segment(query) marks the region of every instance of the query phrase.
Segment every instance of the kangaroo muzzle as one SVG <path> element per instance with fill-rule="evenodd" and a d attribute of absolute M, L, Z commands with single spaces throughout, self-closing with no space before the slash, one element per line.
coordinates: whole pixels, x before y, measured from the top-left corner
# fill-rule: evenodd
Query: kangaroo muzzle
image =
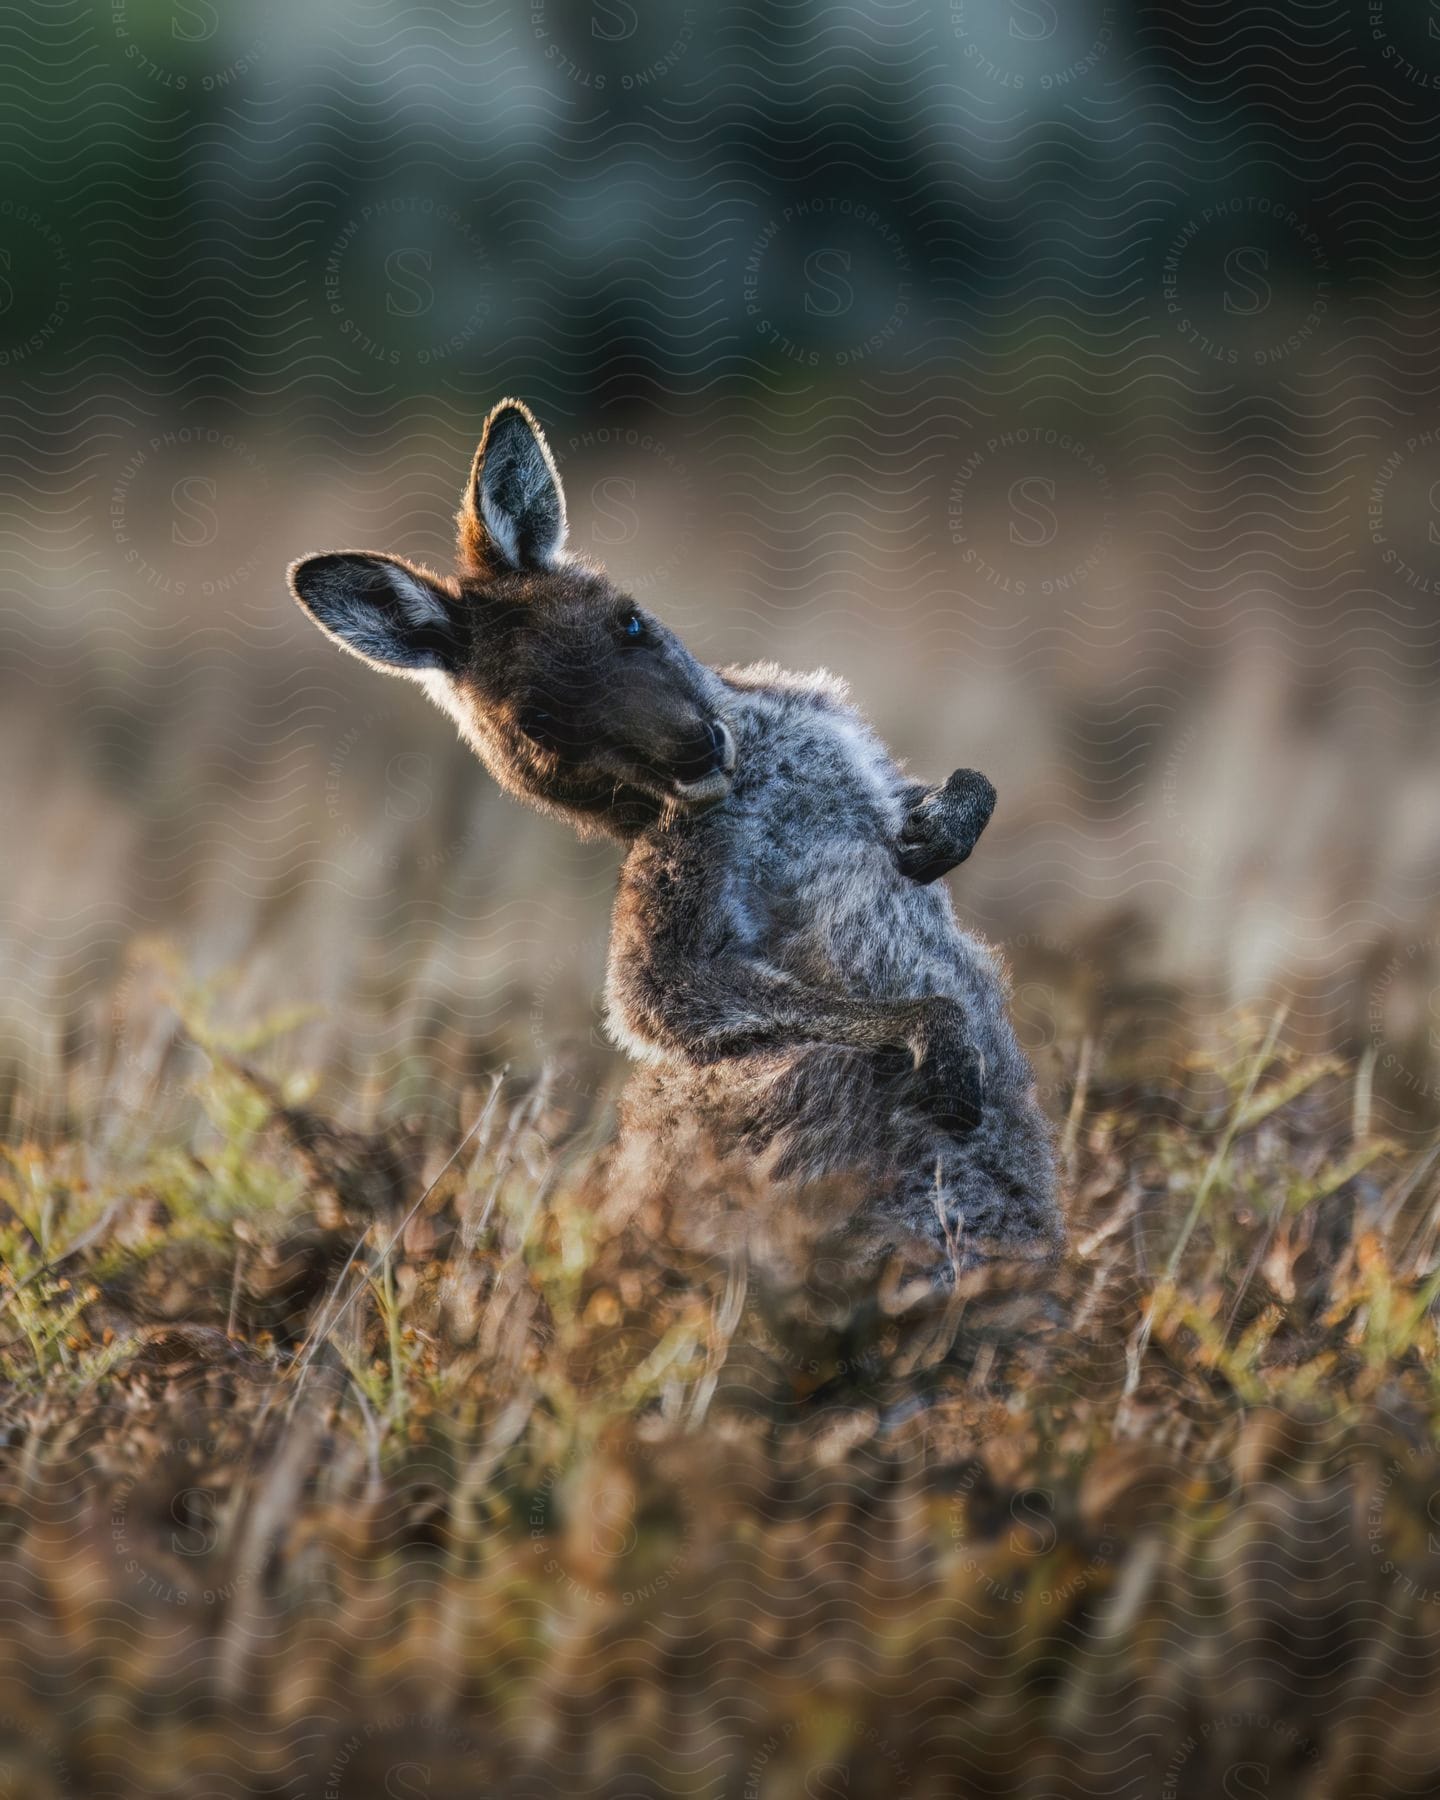
<path fill-rule="evenodd" d="M 736 747 L 733 734 L 725 721 L 716 719 L 706 727 L 703 747 L 692 761 L 688 761 L 677 770 L 672 784 L 677 795 L 688 805 L 712 804 L 726 797 L 731 787 L 736 760 Z"/>

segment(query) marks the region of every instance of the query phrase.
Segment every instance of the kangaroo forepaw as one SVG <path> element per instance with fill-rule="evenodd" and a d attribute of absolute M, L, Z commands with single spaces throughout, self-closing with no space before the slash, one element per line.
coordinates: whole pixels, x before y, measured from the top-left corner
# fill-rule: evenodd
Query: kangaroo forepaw
<path fill-rule="evenodd" d="M 996 801 L 996 791 L 987 778 L 976 770 L 956 770 L 943 786 L 925 795 L 912 810 L 901 829 L 896 848 L 897 865 L 906 877 L 922 885 L 932 882 L 967 859 L 989 821 Z"/>
<path fill-rule="evenodd" d="M 942 1038 L 931 1047 L 915 1072 L 918 1105 L 945 1131 L 960 1137 L 971 1132 L 980 1124 L 984 1107 L 984 1078 L 983 1057 L 971 1046 Z"/>
<path fill-rule="evenodd" d="M 952 998 L 935 996 L 920 1003 L 915 1019 L 904 1040 L 880 1050 L 881 1073 L 893 1082 L 899 1098 L 953 1135 L 962 1136 L 974 1130 L 982 1117 L 985 1097 L 984 1059 L 972 1043 L 963 1008 Z"/>

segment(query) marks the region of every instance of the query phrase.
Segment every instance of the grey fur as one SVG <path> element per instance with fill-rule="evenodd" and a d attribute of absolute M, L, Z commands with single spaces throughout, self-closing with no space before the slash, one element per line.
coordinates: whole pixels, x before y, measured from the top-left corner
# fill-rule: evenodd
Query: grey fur
<path fill-rule="evenodd" d="M 742 1141 L 779 1178 L 804 1183 L 848 1175 L 900 1230 L 943 1244 L 947 1224 L 966 1261 L 1009 1250 L 1048 1252 L 1062 1240 L 1049 1129 L 1035 1098 L 1032 1073 L 1009 1024 L 1005 973 L 989 947 L 959 928 L 947 890 L 918 884 L 901 872 L 895 847 L 914 803 L 914 789 L 830 677 L 795 677 L 766 665 L 722 672 L 723 706 L 737 741 L 737 774 L 726 804 L 638 837 L 621 871 L 607 982 L 608 1019 L 616 1040 L 651 1068 L 628 1091 L 623 1125 L 659 1149 L 685 1141 L 686 1116 L 703 1116 L 722 1142 Z M 954 1119 L 972 1079 L 977 1060 L 984 1091 L 977 1124 Z"/>
<path fill-rule="evenodd" d="M 330 637 L 366 660 L 395 672 L 415 673 L 445 667 L 456 641 L 452 598 L 421 572 L 395 559 L 364 553 L 338 553 L 298 562 L 290 573 L 296 596 Z"/>
<path fill-rule="evenodd" d="M 562 552 L 567 529 L 563 493 L 544 444 L 526 412 L 514 406 L 498 408 L 491 418 L 486 453 L 477 468 L 478 509 L 492 540 L 506 563 L 515 568 L 552 566 Z"/>
<path fill-rule="evenodd" d="M 544 437 L 524 406 L 506 400 L 490 415 L 459 516 L 459 576 L 450 584 L 393 559 L 354 555 L 305 558 L 290 571 L 295 595 L 330 635 L 385 670 L 422 680 L 503 785 L 587 832 L 611 835 L 628 845 L 615 906 L 607 989 L 611 1033 L 642 1064 L 623 1100 L 621 1166 L 664 1181 L 694 1163 L 696 1129 L 720 1156 L 784 1185 L 842 1180 L 856 1196 L 868 1237 L 916 1237 L 966 1262 L 994 1253 L 1049 1254 L 1063 1239 L 1048 1126 L 1036 1100 L 1032 1073 L 1009 1024 L 1006 976 L 993 951 L 961 928 L 938 876 L 967 857 L 990 815 L 995 791 L 976 771 L 959 771 L 938 790 L 905 777 L 831 675 L 789 675 L 775 666 L 711 670 L 595 570 L 563 555 L 564 501 Z"/>

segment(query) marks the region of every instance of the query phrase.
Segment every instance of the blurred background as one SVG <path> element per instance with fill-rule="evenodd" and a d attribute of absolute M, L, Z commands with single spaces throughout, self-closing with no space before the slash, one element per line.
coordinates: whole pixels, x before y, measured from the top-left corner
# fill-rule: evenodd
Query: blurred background
<path fill-rule="evenodd" d="M 1289 1003 L 1295 1028 L 1371 1069 L 1376 1101 L 1403 1130 L 1434 1124 L 1440 1087 L 1440 475 L 1437 169 L 1440 8 L 1410 0 L 1322 0 L 1280 9 L 1035 0 L 679 5 L 359 1 L 37 0 L 1 24 L 0 366 L 6 503 L 0 530 L 0 904 L 4 913 L 0 1090 L 11 1136 L 66 1130 L 78 1111 L 119 1121 L 172 1103 L 165 952 L 245 1013 L 300 1008 L 296 1060 L 325 1071 L 342 1113 L 440 1104 L 487 1068 L 573 1061 L 600 1092 L 614 1071 L 597 1017 L 616 855 L 504 799 L 421 693 L 336 655 L 287 598 L 284 566 L 304 551 L 371 546 L 448 566 L 457 496 L 485 411 L 503 393 L 527 397 L 546 425 L 568 488 L 573 538 L 711 660 L 831 666 L 918 775 L 980 766 L 1002 795 L 990 832 L 952 885 L 961 913 L 1011 958 L 1019 1026 L 1057 1110 L 1083 1034 L 1136 1047 L 1205 1028 L 1238 1002 Z"/>

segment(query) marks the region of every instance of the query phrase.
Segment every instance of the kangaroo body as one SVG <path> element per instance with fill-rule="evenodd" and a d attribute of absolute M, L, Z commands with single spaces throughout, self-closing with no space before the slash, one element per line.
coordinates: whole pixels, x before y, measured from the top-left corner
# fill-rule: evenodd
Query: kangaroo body
<path fill-rule="evenodd" d="M 616 1041 L 645 1066 L 626 1090 L 622 1124 L 650 1159 L 691 1156 L 688 1121 L 703 1120 L 721 1144 L 743 1143 L 773 1177 L 802 1184 L 846 1176 L 900 1232 L 953 1243 L 966 1260 L 1005 1250 L 1048 1252 L 1061 1238 L 1049 1130 L 1033 1095 L 1033 1076 L 1008 1020 L 1006 974 L 987 944 L 960 929 L 946 888 L 907 879 L 893 854 L 916 790 L 831 678 L 794 676 L 765 665 L 720 673 L 738 752 L 734 785 L 724 805 L 640 835 L 620 871 L 607 983 L 608 1024 Z M 883 1010 L 935 996 L 956 1002 L 983 1070 L 984 1100 L 978 1124 L 957 1134 L 912 1105 L 870 1046 L 826 1042 L 825 999 L 875 1001 Z"/>
<path fill-rule="evenodd" d="M 589 834 L 606 833 L 628 846 L 616 903 L 607 992 L 612 1035 L 642 1064 L 622 1103 L 623 1165 L 672 1184 L 692 1168 L 698 1131 L 725 1161 L 752 1164 L 772 1183 L 803 1185 L 842 1176 L 867 1229 L 926 1239 L 950 1261 L 1053 1251 L 1062 1237 L 1048 1129 L 1008 1018 L 1005 974 L 989 948 L 961 930 L 939 876 L 966 858 L 989 818 L 995 794 L 981 775 L 961 769 L 939 789 L 905 777 L 830 675 L 791 676 L 770 665 L 721 672 L 698 664 L 676 637 L 592 567 L 566 553 L 564 491 L 542 435 L 526 408 L 507 400 L 488 419 L 459 515 L 459 571 L 450 581 L 393 557 L 344 552 L 301 559 L 290 572 L 296 598 L 330 637 L 377 667 L 421 682 L 505 787 Z"/>

